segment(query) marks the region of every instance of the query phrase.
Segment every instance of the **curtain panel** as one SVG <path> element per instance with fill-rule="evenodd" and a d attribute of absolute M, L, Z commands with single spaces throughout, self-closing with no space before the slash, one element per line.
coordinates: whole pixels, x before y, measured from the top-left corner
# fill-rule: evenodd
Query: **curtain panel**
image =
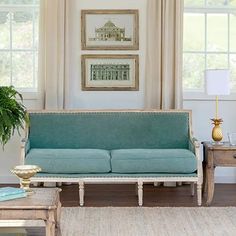
<path fill-rule="evenodd" d="M 183 0 L 147 0 L 147 42 L 145 84 L 145 109 L 178 109 L 182 108 L 182 56 L 183 34 L 183 7 L 184 3 Z"/>
<path fill-rule="evenodd" d="M 39 83 L 40 93 L 42 94 L 43 102 L 43 109 L 64 109 L 65 105 L 65 43 L 66 9 L 66 0 L 40 0 L 40 12 L 39 35 Z"/>

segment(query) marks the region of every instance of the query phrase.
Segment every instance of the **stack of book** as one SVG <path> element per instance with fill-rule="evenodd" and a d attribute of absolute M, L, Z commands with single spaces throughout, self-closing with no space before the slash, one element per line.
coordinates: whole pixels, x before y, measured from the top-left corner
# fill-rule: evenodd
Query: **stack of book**
<path fill-rule="evenodd" d="M 4 188 L 0 188 L 0 201 L 4 201 L 20 198 L 26 197 L 27 195 L 27 194 L 24 189 L 19 188 L 7 187 L 2 187 Z"/>

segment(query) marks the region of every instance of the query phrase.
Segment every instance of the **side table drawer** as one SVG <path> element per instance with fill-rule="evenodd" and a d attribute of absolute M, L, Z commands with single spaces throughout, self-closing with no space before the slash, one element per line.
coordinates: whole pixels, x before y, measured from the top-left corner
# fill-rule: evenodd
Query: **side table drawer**
<path fill-rule="evenodd" d="M 236 151 L 230 151 L 226 150 L 228 151 L 214 151 L 214 161 L 216 165 L 230 166 L 235 165 L 236 167 Z"/>

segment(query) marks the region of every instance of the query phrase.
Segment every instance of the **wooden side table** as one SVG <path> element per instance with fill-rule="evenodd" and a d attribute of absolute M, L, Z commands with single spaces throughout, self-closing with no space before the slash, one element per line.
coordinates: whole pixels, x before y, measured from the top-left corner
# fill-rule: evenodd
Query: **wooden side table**
<path fill-rule="evenodd" d="M 46 227 L 46 236 L 55 236 L 55 228 L 57 228 L 57 234 L 60 235 L 60 229 L 59 225 L 61 204 L 60 200 L 59 193 L 62 190 L 58 188 L 34 188 L 35 193 L 25 198 L 16 199 L 8 201 L 0 202 L 0 220 L 44 220 Z"/>
<path fill-rule="evenodd" d="M 209 206 L 211 204 L 214 194 L 214 177 L 215 167 L 219 166 L 226 167 L 236 167 L 236 146 L 230 146 L 230 144 L 225 142 L 221 145 L 215 145 L 209 142 L 203 142 L 204 159 L 203 160 L 203 173 L 204 177 L 203 184 L 203 189 L 206 194 L 207 192 L 207 200 L 206 204 Z"/>

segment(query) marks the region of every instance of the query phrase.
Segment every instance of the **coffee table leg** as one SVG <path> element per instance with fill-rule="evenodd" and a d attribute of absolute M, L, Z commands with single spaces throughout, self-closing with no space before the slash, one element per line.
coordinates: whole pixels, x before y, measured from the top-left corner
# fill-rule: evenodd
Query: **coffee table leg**
<path fill-rule="evenodd" d="M 55 236 L 55 211 L 53 210 L 49 210 L 48 213 L 48 218 L 45 223 L 46 223 L 46 236 Z"/>
<path fill-rule="evenodd" d="M 61 203 L 59 200 L 58 204 L 56 212 L 55 210 L 55 215 L 56 227 L 59 228 L 60 227 L 60 223 L 61 211 Z"/>

